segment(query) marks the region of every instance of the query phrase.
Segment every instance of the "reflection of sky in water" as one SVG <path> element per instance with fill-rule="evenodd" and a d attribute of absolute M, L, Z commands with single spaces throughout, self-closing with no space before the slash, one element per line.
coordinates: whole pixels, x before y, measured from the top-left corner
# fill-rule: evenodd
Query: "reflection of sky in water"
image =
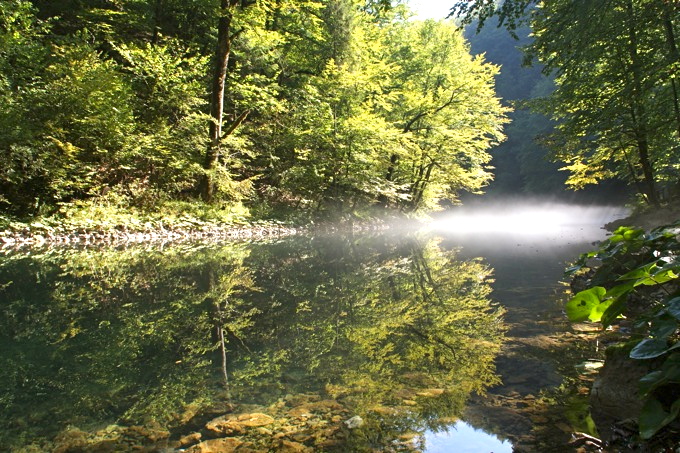
<path fill-rule="evenodd" d="M 488 434 L 481 430 L 478 430 L 463 422 L 458 422 L 446 432 L 434 433 L 430 431 L 426 432 L 425 437 L 426 447 L 424 451 L 428 453 L 510 453 L 514 450 L 512 444 L 508 441 L 502 441 L 492 435 Z"/>

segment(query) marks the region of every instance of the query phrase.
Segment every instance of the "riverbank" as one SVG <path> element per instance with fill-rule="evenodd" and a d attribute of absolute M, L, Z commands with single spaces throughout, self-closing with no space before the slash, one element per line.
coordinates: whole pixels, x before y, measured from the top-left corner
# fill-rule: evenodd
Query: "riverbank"
<path fill-rule="evenodd" d="M 625 218 L 607 224 L 605 228 L 615 233 L 610 240 L 600 244 L 597 254 L 587 263 L 583 260 L 578 264 L 582 270 L 572 279 L 571 286 L 576 295 L 572 301 L 584 301 L 599 288 L 603 292 L 591 299 L 592 307 L 600 312 L 580 314 L 573 304 L 565 309 L 571 318 L 588 318 L 603 330 L 591 340 L 606 349 L 604 363 L 589 391 L 590 415 L 597 426 L 599 439 L 593 445 L 596 452 L 604 448 L 619 451 L 675 451 L 679 449 L 680 422 L 674 409 L 680 402 L 680 391 L 676 377 L 660 379 L 677 357 L 672 351 L 678 347 L 679 318 L 672 313 L 672 306 L 680 288 L 677 284 L 679 239 L 677 234 L 680 217 L 680 206 L 672 205 L 660 209 L 637 212 Z M 617 300 L 613 304 L 611 295 L 618 292 Z M 654 343 L 655 348 L 643 348 Z M 664 331 L 659 327 L 664 323 Z"/>
<path fill-rule="evenodd" d="M 169 225 L 163 221 L 153 222 L 137 222 L 127 225 L 104 225 L 93 222 L 88 226 L 80 226 L 64 225 L 54 226 L 38 222 L 27 224 L 17 224 L 13 227 L 0 231 L 0 247 L 5 248 L 27 248 L 36 246 L 83 245 L 114 245 L 130 243 L 155 242 L 174 242 L 188 240 L 221 240 L 244 239 L 261 239 L 271 237 L 283 237 L 305 231 L 309 228 L 275 221 L 259 221 L 250 223 L 232 224 L 227 223 L 223 224 L 191 218 L 187 218 Z"/>
<path fill-rule="evenodd" d="M 668 225 L 680 220 L 680 205 L 676 204 L 672 204 L 656 209 L 650 209 L 634 212 L 630 215 L 624 218 L 616 220 L 605 225 L 605 228 L 611 232 L 622 226 L 629 226 L 641 228 L 648 231 L 663 225 Z"/>
<path fill-rule="evenodd" d="M 81 246 L 115 246 L 148 243 L 173 243 L 189 241 L 204 241 L 211 242 L 237 240 L 262 240 L 312 232 L 381 230 L 388 227 L 385 220 L 372 219 L 361 221 L 346 220 L 335 222 L 318 222 L 310 221 L 298 223 L 274 220 L 262 220 L 221 222 L 217 220 L 204 220 L 191 216 L 157 219 L 143 219 L 131 216 L 124 222 L 113 222 L 106 220 L 72 221 L 44 220 L 29 222 L 6 221 L 5 228 L 0 230 L 0 250 L 18 250 L 44 247 Z"/>

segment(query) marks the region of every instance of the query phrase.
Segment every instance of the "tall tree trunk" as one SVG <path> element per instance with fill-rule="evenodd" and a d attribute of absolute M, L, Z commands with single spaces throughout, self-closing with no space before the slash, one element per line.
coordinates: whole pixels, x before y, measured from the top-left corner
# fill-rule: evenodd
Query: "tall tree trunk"
<path fill-rule="evenodd" d="M 673 22 L 672 7 L 670 3 L 665 3 L 663 6 L 663 19 L 665 32 L 669 50 L 669 62 L 672 66 L 680 61 L 680 53 L 677 46 Z M 678 85 L 672 73 L 671 76 L 671 82 L 674 100 L 674 104 L 676 127 L 680 136 L 680 103 L 678 89 Z"/>
<path fill-rule="evenodd" d="M 649 145 L 648 136 L 649 136 L 647 115 L 643 97 L 642 76 L 640 68 L 640 58 L 638 52 L 638 44 L 636 26 L 637 26 L 633 2 L 632 0 L 628 0 L 627 4 L 629 39 L 629 54 L 631 62 L 631 71 L 633 79 L 632 103 L 633 107 L 633 121 L 635 132 L 635 138 L 638 150 L 638 157 L 642 168 L 645 191 L 644 195 L 650 205 L 658 207 L 660 204 L 656 190 L 654 179 L 654 173 L 649 154 Z"/>
<path fill-rule="evenodd" d="M 154 13 L 153 22 L 153 27 L 152 44 L 157 44 L 159 40 L 161 25 L 160 27 L 161 20 L 160 16 L 163 10 L 163 0 L 155 0 L 154 8 L 153 15 Z"/>
<path fill-rule="evenodd" d="M 232 10 L 238 0 L 221 0 L 220 15 L 218 26 L 218 35 L 213 67 L 213 76 L 211 96 L 211 107 L 210 111 L 211 121 L 209 127 L 209 142 L 203 166 L 206 171 L 203 177 L 201 185 L 201 194 L 204 201 L 208 202 L 212 201 L 214 194 L 214 182 L 211 174 L 217 163 L 220 153 L 220 143 L 222 135 L 222 130 L 224 106 L 224 96 L 227 71 L 233 37 L 231 36 Z"/>

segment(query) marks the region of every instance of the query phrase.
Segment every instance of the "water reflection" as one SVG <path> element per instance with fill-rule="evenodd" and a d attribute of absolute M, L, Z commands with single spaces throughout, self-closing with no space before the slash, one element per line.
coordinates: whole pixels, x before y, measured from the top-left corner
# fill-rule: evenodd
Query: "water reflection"
<path fill-rule="evenodd" d="M 183 245 L 161 251 L 152 249 L 51 251 L 40 254 L 7 256 L 0 260 L 0 307 L 0 444 L 16 449 L 31 445 L 41 450 L 77 448 L 83 451 L 149 445 L 177 448 L 216 436 L 256 448 L 279 448 L 287 442 L 330 451 L 361 451 L 373 448 L 406 450 L 423 446 L 419 433 L 440 430 L 462 415 L 469 396 L 499 382 L 493 367 L 503 339 L 502 311 L 489 301 L 491 270 L 478 259 L 459 259 L 456 249 L 447 249 L 431 236 L 382 235 L 373 237 L 295 238 L 272 244 Z M 208 426 L 205 422 L 220 415 L 225 416 Z"/>
<path fill-rule="evenodd" d="M 523 207 L 514 204 L 500 205 L 481 209 L 462 209 L 471 215 L 461 227 L 456 216 L 444 217 L 433 224 L 433 230 L 443 238 L 442 248 L 457 248 L 462 259 L 480 256 L 494 269 L 494 298 L 502 302 L 507 311 L 504 319 L 508 328 L 503 348 L 496 361 L 497 371 L 504 383 L 488 389 L 487 396 L 482 398 L 474 397 L 469 401 L 464 418 L 471 425 L 510 439 L 518 451 L 566 452 L 571 433 L 584 430 L 583 423 L 576 423 L 575 418 L 588 419 L 588 406 L 582 404 L 577 418 L 569 407 L 570 391 L 577 392 L 580 400 L 587 400 L 587 390 L 573 366 L 597 355 L 596 343 L 583 341 L 573 332 L 563 312 L 563 303 L 567 286 L 560 284 L 564 270 L 578 255 L 593 248 L 592 242 L 606 237 L 603 225 L 625 215 L 625 210 L 613 207 L 585 207 L 535 203 Z M 525 217 L 534 228 L 526 228 L 518 221 Z M 512 207 L 517 207 L 522 216 L 515 216 Z"/>
<path fill-rule="evenodd" d="M 473 427 L 464 422 L 457 422 L 453 427 L 441 432 L 434 432 L 428 431 L 425 435 L 426 453 L 449 453 L 453 452 L 460 453 L 510 453 L 514 450 L 512 443 L 506 440 L 501 440 L 497 437 L 482 430 Z"/>

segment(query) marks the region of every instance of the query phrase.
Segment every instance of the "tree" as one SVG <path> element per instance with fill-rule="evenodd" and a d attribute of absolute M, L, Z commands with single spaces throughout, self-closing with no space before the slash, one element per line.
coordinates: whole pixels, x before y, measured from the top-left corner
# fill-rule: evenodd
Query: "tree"
<path fill-rule="evenodd" d="M 214 56 L 212 85 L 210 97 L 210 114 L 211 120 L 209 128 L 209 142 L 205 157 L 204 166 L 206 173 L 203 179 L 201 191 L 203 199 L 208 202 L 212 201 L 214 192 L 214 182 L 211 174 L 214 170 L 220 154 L 220 144 L 224 137 L 222 132 L 224 107 L 225 86 L 232 44 L 238 33 L 232 30 L 233 10 L 242 3 L 238 0 L 221 0 L 219 12 L 218 25 L 217 29 L 218 33 Z M 224 136 L 229 136 L 245 119 L 249 113 L 246 109 L 238 115 L 224 132 Z"/>
<path fill-rule="evenodd" d="M 390 155 L 386 180 L 403 188 L 405 198 L 399 203 L 404 210 L 433 209 L 444 198 L 455 199 L 459 191 L 479 191 L 492 177 L 488 167 L 490 156 L 486 150 L 503 140 L 502 126 L 507 120 L 505 116 L 509 109 L 503 108 L 495 94 L 493 77 L 497 74 L 499 68 L 485 62 L 481 56 L 471 58 L 468 47 L 456 26 L 447 22 L 426 21 L 419 23 L 406 23 L 395 26 L 390 41 L 390 62 L 395 68 L 393 98 L 388 117 L 412 143 L 407 153 Z"/>
<path fill-rule="evenodd" d="M 619 0 L 607 4 L 593 3 L 579 5 L 555 0 L 537 10 L 534 19 L 535 40 L 532 49 L 545 62 L 547 69 L 557 71 L 557 90 L 544 105 L 560 123 L 552 142 L 557 142 L 555 157 L 570 164 L 566 167 L 571 173 L 568 183 L 578 188 L 611 177 L 623 178 L 636 185 L 638 191 L 650 205 L 659 205 L 656 183 L 667 179 L 666 170 L 677 167 L 678 159 L 668 150 L 677 149 L 678 141 L 670 61 L 660 49 L 667 48 L 667 36 L 660 15 L 648 12 L 655 9 L 656 2 L 644 0 Z"/>
<path fill-rule="evenodd" d="M 532 1 L 516 0 L 505 2 L 501 8 L 496 8 L 489 0 L 456 3 L 457 14 L 478 14 L 483 20 L 497 14 L 501 19 L 508 18 L 507 26 L 513 29 L 522 15 L 531 21 L 536 39 L 529 49 L 529 59 L 534 56 L 546 66 L 546 71 L 557 74 L 557 89 L 553 95 L 538 104 L 538 108 L 560 122 L 557 133 L 551 138 L 555 151 L 553 157 L 569 164 L 564 168 L 572 173 L 567 182 L 576 189 L 609 178 L 621 178 L 636 186 L 641 196 L 651 205 L 659 205 L 657 185 L 668 186 L 677 184 L 679 116 L 678 89 L 676 81 L 678 54 L 676 40 L 678 19 L 680 12 L 677 2 L 643 0 L 618 0 L 606 2 L 576 2 L 553 0 L 542 2 L 537 9 Z"/>
<path fill-rule="evenodd" d="M 479 31 L 491 17 L 498 17 L 499 21 L 497 26 L 504 26 L 512 33 L 519 26 L 525 23 L 527 18 L 527 12 L 537 4 L 538 0 L 466 0 L 462 1 L 458 1 L 451 7 L 450 16 L 455 16 L 463 20 L 463 22 L 468 24 L 478 19 L 477 27 Z"/>

